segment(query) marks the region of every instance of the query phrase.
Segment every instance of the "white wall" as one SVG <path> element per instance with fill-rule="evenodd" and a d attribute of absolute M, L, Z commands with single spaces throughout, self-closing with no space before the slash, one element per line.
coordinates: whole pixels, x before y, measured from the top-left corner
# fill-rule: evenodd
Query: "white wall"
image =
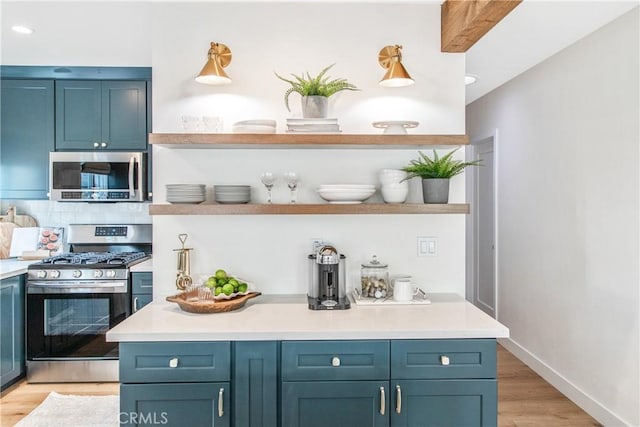
<path fill-rule="evenodd" d="M 291 116 L 283 106 L 283 94 L 287 86 L 272 74 L 316 72 L 335 61 L 331 76 L 348 78 L 363 91 L 343 93 L 331 98 L 330 108 L 346 133 L 377 133 L 370 122 L 387 119 L 420 120 L 419 133 L 464 133 L 464 56 L 439 53 L 439 5 L 332 4 L 251 4 L 199 3 L 183 5 L 156 3 L 153 15 L 153 64 L 154 132 L 181 131 L 181 114 L 221 115 L 228 131 L 237 119 L 276 118 L 280 132 L 284 130 L 285 118 Z M 307 255 L 311 249 L 311 237 L 330 239 L 348 258 L 349 289 L 359 282 L 360 264 L 375 254 L 390 265 L 391 271 L 413 274 L 428 290 L 451 291 L 464 295 L 464 219 L 463 215 L 399 216 L 335 216 L 220 216 L 154 217 L 155 290 L 157 299 L 175 292 L 175 254 L 171 249 L 179 247 L 177 233 L 189 233 L 188 247 L 194 247 L 192 272 L 196 275 L 225 268 L 254 282 L 265 293 L 307 293 Z M 385 167 L 401 167 L 417 155 L 416 150 L 177 150 L 154 146 L 154 188 L 156 201 L 164 203 L 166 183 L 201 183 L 206 184 L 241 183 L 253 185 L 252 201 L 265 202 L 265 193 L 258 176 L 267 169 L 280 174 L 290 169 L 302 175 L 298 202 L 321 203 L 314 191 L 318 184 L 346 182 L 376 183 L 376 171 Z M 199 85 L 192 80 L 204 64 L 210 40 L 225 43 L 233 50 L 233 60 L 227 71 L 234 81 L 230 86 L 216 87 Z M 390 43 L 404 44 L 404 63 L 417 82 L 409 88 L 385 89 L 376 84 L 385 72 L 377 63 L 378 50 Z M 439 236 L 439 256 L 434 258 L 416 257 L 416 236 Z M 456 177 L 452 184 L 452 201 L 464 201 L 464 177 Z M 287 191 L 282 179 L 274 190 L 275 203 L 286 203 Z M 293 115 L 299 115 L 299 97 L 292 95 Z M 411 200 L 419 201 L 418 182 L 413 185 Z"/>
<path fill-rule="evenodd" d="M 330 107 L 345 133 L 379 133 L 370 123 L 379 120 L 418 120 L 420 125 L 413 133 L 464 134 L 464 54 L 440 54 L 439 28 L 440 4 L 322 3 L 221 3 L 43 2 L 18 2 L 2 3 L 2 64 L 20 65 L 104 65 L 153 66 L 153 126 L 156 133 L 181 131 L 181 115 L 219 115 L 228 131 L 237 119 L 276 118 L 279 131 L 284 131 L 285 117 L 300 116 L 298 95 L 291 96 L 293 113 L 286 112 L 282 99 L 287 86 L 272 74 L 316 72 L 333 62 L 337 63 L 328 75 L 347 78 L 363 90 L 332 96 Z M 307 292 L 307 254 L 312 236 L 332 240 L 349 258 L 350 287 L 357 283 L 360 265 L 374 253 L 389 264 L 392 272 L 410 273 L 430 291 L 452 291 L 464 295 L 464 219 L 463 215 L 392 216 L 329 216 L 153 217 L 156 297 L 174 293 L 176 234 L 188 232 L 193 252 L 193 272 L 208 273 L 221 266 L 253 280 L 264 293 Z M 264 193 L 258 175 L 268 169 L 278 173 L 293 169 L 302 175 L 299 201 L 320 202 L 313 190 L 318 183 L 374 182 L 377 169 L 402 166 L 417 155 L 416 150 L 195 150 L 183 151 L 154 147 L 154 194 L 156 202 L 165 202 L 164 184 L 182 182 L 220 183 L 243 182 L 254 186 L 253 201 L 264 202 Z M 210 41 L 226 43 L 233 50 L 233 60 L 227 71 L 234 81 L 230 86 L 210 87 L 192 81 L 205 62 Z M 378 51 L 387 44 L 403 44 L 404 63 L 417 83 L 412 87 L 392 89 L 377 85 L 384 72 L 377 62 Z M 438 236 L 439 256 L 432 258 L 416 257 L 416 236 Z M 464 202 L 464 177 L 452 180 L 451 201 Z M 36 31 L 30 38 L 14 34 L 8 28 L 18 22 L 33 26 Z M 42 203 L 20 205 L 46 218 L 51 207 Z M 276 202 L 286 201 L 282 180 L 275 189 Z M 419 183 L 412 182 L 411 201 L 420 201 Z M 106 217 L 121 215 L 105 206 Z M 77 217 L 81 208 L 64 216 Z"/>
<path fill-rule="evenodd" d="M 471 104 L 467 107 L 467 132 L 474 141 L 499 131 L 498 172 L 499 321 L 509 327 L 511 334 L 510 348 L 605 425 L 640 425 L 639 361 L 639 139 L 639 13 L 637 8 Z"/>

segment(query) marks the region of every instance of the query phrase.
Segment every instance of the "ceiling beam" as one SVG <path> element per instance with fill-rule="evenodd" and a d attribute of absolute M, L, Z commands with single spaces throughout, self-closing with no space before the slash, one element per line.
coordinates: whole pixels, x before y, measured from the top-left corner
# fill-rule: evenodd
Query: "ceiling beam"
<path fill-rule="evenodd" d="M 441 7 L 441 52 L 465 52 L 519 4 L 523 0 L 445 0 Z"/>

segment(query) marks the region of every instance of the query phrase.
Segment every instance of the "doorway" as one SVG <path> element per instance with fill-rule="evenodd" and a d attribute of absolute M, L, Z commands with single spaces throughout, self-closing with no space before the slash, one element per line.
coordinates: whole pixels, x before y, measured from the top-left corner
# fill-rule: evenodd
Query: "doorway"
<path fill-rule="evenodd" d="M 476 141 L 472 141 L 470 149 L 467 153 L 467 160 L 481 160 L 482 166 L 470 168 L 466 181 L 471 212 L 467 219 L 467 239 L 466 243 L 467 263 L 466 286 L 467 298 L 470 302 L 494 318 L 497 318 L 497 284 L 496 209 L 496 194 L 495 149 L 497 134 L 497 129 L 492 136 Z"/>

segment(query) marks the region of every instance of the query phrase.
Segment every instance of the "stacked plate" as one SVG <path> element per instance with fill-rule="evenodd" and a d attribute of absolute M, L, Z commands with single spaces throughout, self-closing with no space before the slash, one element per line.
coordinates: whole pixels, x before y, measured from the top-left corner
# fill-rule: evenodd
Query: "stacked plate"
<path fill-rule="evenodd" d="M 224 204 L 242 204 L 250 202 L 251 188 L 249 185 L 214 185 L 214 198 L 216 202 Z"/>
<path fill-rule="evenodd" d="M 374 185 L 346 184 L 338 184 L 334 185 L 321 185 L 317 190 L 320 197 L 332 204 L 354 204 L 361 203 L 370 197 L 375 193 L 376 189 Z"/>
<path fill-rule="evenodd" d="M 240 121 L 233 124 L 232 131 L 235 133 L 275 133 L 276 129 L 276 120 L 243 120 L 245 121 Z"/>
<path fill-rule="evenodd" d="M 197 184 L 166 184 L 167 196 L 167 201 L 171 203 L 176 203 L 195 204 L 203 202 L 205 199 L 205 185 Z"/>

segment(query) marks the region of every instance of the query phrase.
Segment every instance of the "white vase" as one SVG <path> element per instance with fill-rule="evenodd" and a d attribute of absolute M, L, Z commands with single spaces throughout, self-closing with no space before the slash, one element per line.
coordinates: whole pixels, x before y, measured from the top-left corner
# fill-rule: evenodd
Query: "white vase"
<path fill-rule="evenodd" d="M 328 117 L 328 97 L 322 96 L 302 96 L 302 110 L 303 118 L 324 118 Z"/>

